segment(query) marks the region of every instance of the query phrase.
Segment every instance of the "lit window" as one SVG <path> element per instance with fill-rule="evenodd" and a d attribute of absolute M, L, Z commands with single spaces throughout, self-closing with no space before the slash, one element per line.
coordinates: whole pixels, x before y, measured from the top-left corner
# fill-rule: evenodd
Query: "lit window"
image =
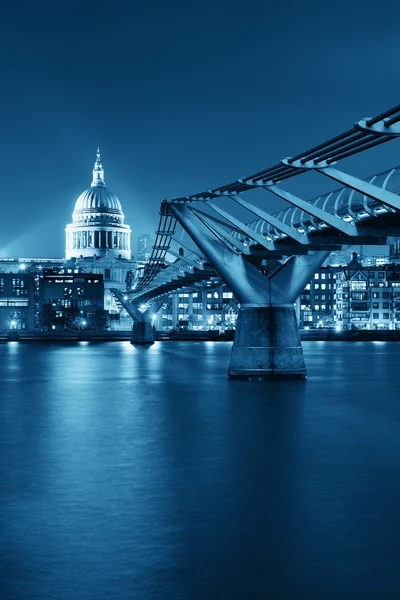
<path fill-rule="evenodd" d="M 316 280 L 320 279 L 319 278 L 319 273 L 315 273 L 314 278 Z"/>
<path fill-rule="evenodd" d="M 326 284 L 321 284 L 321 289 L 325 290 L 326 288 Z"/>

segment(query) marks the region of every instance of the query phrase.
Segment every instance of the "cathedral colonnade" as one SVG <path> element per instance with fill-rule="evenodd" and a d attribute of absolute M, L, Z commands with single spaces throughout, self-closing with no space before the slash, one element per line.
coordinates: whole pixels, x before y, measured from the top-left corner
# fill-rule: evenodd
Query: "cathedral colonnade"
<path fill-rule="evenodd" d="M 84 249 L 109 249 L 130 251 L 130 234 L 127 232 L 120 232 L 113 229 L 93 227 L 93 228 L 86 228 L 83 230 L 67 231 L 66 248 L 69 251 Z"/>

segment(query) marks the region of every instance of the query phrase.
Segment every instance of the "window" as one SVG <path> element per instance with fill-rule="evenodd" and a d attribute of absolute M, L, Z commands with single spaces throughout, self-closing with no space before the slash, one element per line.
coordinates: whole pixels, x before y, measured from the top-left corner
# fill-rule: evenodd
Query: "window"
<path fill-rule="evenodd" d="M 324 273 L 321 274 L 321 279 L 325 279 L 326 278 L 326 274 Z"/>
<path fill-rule="evenodd" d="M 388 309 L 389 307 L 389 303 L 385 302 L 383 304 L 383 309 Z"/>
<path fill-rule="evenodd" d="M 365 280 L 361 280 L 359 281 L 352 281 L 351 284 L 351 289 L 354 290 L 362 290 L 366 289 L 366 282 Z"/>
<path fill-rule="evenodd" d="M 321 296 L 321 300 L 324 300 L 322 301 L 326 300 L 326 294 L 322 294 Z"/>
<path fill-rule="evenodd" d="M 214 292 L 214 298 L 217 299 L 219 298 L 219 293 L 218 292 Z"/>
<path fill-rule="evenodd" d="M 379 302 L 373 302 L 373 309 L 379 309 Z"/>
<path fill-rule="evenodd" d="M 319 278 L 319 273 L 315 273 L 314 278 L 316 280 L 320 279 Z"/>
<path fill-rule="evenodd" d="M 321 305 L 321 309 L 322 311 L 326 310 L 326 305 Z"/>
<path fill-rule="evenodd" d="M 379 313 L 373 313 L 373 319 L 378 319 L 379 317 Z"/>
<path fill-rule="evenodd" d="M 384 277 L 384 272 L 379 272 L 378 274 L 378 278 L 383 279 Z"/>
<path fill-rule="evenodd" d="M 316 311 L 319 311 L 319 305 L 315 305 L 315 307 L 314 307 Z"/>
<path fill-rule="evenodd" d="M 320 298 L 319 294 L 315 294 L 314 296 L 314 300 L 319 300 Z"/>
<path fill-rule="evenodd" d="M 321 289 L 325 290 L 326 288 L 326 284 L 321 284 Z"/>
<path fill-rule="evenodd" d="M 383 319 L 388 320 L 389 320 L 390 316 L 389 317 L 389 313 L 383 313 Z"/>
<path fill-rule="evenodd" d="M 374 272 L 370 272 L 370 278 L 374 278 L 375 277 L 375 273 Z"/>
<path fill-rule="evenodd" d="M 383 292 L 382 295 L 383 298 L 389 298 L 389 292 Z"/>
<path fill-rule="evenodd" d="M 232 292 L 223 292 L 223 298 L 227 298 L 231 299 L 233 296 Z"/>
<path fill-rule="evenodd" d="M 315 289 L 319 289 L 319 284 L 315 284 L 314 288 L 315 286 Z"/>
<path fill-rule="evenodd" d="M 107 268 L 106 267 L 104 274 L 104 278 L 108 280 L 111 278 L 111 269 Z"/>
<path fill-rule="evenodd" d="M 374 297 L 372 298 L 379 298 L 379 292 L 373 292 L 372 296 Z"/>
<path fill-rule="evenodd" d="M 207 293 L 207 298 L 212 298 L 212 293 L 210 292 Z"/>

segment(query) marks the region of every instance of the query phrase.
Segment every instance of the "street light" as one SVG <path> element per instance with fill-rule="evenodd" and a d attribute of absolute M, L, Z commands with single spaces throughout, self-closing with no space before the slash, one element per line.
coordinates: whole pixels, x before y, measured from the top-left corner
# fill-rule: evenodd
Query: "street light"
<path fill-rule="evenodd" d="M 15 320 L 12 320 L 10 324 L 12 329 L 15 329 L 17 324 Z"/>

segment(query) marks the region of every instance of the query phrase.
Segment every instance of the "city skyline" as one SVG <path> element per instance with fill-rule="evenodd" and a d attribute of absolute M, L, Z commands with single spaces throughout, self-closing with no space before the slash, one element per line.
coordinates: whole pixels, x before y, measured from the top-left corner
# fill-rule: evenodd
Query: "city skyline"
<path fill-rule="evenodd" d="M 71 2 L 62 17 L 52 4 L 6 6 L 0 23 L 3 69 L 0 154 L 2 159 L 3 220 L 0 226 L 0 256 L 61 256 L 63 247 L 63 228 L 72 213 L 74 202 L 88 181 L 88 169 L 95 148 L 100 145 L 109 174 L 110 183 L 124 204 L 127 222 L 132 223 L 134 242 L 138 234 L 155 230 L 160 199 L 164 197 L 193 193 L 250 173 L 255 166 L 262 168 L 337 133 L 361 115 L 375 114 L 396 102 L 400 86 L 396 73 L 396 16 L 400 9 L 390 5 L 391 20 L 385 26 L 385 32 L 377 35 L 373 10 L 362 13 L 342 1 L 327 9 L 312 2 L 299 6 L 271 7 L 257 1 L 248 7 L 207 2 L 196 8 L 179 1 L 172 12 L 161 1 L 139 6 L 123 3 L 112 6 L 100 1 L 95 4 Z M 399 163 L 394 145 L 374 150 L 362 166 L 356 157 L 350 160 L 352 171 L 363 177 Z M 297 189 L 308 199 L 321 190 L 321 182 L 305 176 L 296 183 Z M 274 200 L 267 205 L 272 210 L 281 206 Z"/>

